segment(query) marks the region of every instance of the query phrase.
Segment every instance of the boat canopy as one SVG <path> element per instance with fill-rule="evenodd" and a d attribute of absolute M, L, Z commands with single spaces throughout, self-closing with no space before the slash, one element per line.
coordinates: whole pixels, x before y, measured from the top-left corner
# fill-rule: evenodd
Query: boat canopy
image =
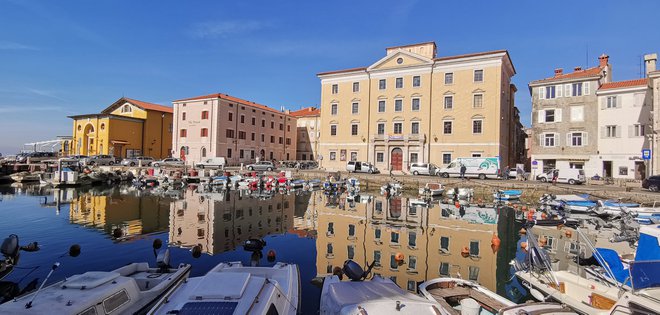
<path fill-rule="evenodd" d="M 623 264 L 618 254 L 615 250 L 604 248 L 596 248 L 599 255 L 594 255 L 599 264 L 604 267 L 607 265 L 618 282 L 628 285 L 630 285 L 630 281 L 628 279 L 629 274 L 627 269 L 625 269 Z"/>
<path fill-rule="evenodd" d="M 640 235 L 637 249 L 635 257 L 635 261 L 639 261 L 660 260 L 660 226 L 642 226 L 640 229 Z"/>
<path fill-rule="evenodd" d="M 656 288 L 660 287 L 660 261 L 654 260 L 652 261 L 635 261 L 630 264 L 630 275 L 631 279 L 632 287 L 634 291 L 650 288 Z"/>

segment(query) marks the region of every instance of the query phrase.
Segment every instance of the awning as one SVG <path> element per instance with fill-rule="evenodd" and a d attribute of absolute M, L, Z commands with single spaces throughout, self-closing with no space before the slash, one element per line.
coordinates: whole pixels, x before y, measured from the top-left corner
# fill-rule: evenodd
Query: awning
<path fill-rule="evenodd" d="M 131 144 L 127 141 L 121 140 L 111 140 L 110 142 L 113 144 L 118 145 L 116 144 L 125 145 Z"/>

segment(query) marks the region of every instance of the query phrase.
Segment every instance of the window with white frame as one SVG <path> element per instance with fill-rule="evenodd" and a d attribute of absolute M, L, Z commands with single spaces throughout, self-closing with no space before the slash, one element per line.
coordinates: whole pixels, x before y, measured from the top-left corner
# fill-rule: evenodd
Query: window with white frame
<path fill-rule="evenodd" d="M 547 122 L 555 122 L 555 113 L 556 113 L 554 109 L 547 109 L 549 110 L 545 110 L 545 116 L 544 121 Z"/>
<path fill-rule="evenodd" d="M 359 92 L 360 87 L 359 82 L 354 82 L 353 85 L 353 92 Z"/>
<path fill-rule="evenodd" d="M 604 137 L 609 138 L 614 138 L 619 137 L 620 133 L 616 125 L 608 125 L 604 127 Z"/>
<path fill-rule="evenodd" d="M 418 98 L 412 98 L 411 102 L 411 107 L 412 111 L 419 111 L 420 109 L 420 99 Z"/>
<path fill-rule="evenodd" d="M 331 90 L 332 88 L 332 94 L 337 94 L 338 92 L 338 86 L 337 84 L 333 84 Z"/>
<path fill-rule="evenodd" d="M 444 109 L 449 110 L 451 110 L 453 107 L 453 96 L 449 95 L 451 96 L 445 96 L 444 99 Z"/>
<path fill-rule="evenodd" d="M 413 87 L 420 87 L 421 85 L 421 77 L 419 76 L 413 76 Z"/>
<path fill-rule="evenodd" d="M 386 79 L 380 79 L 379 82 L 379 90 L 385 90 L 386 88 Z"/>
<path fill-rule="evenodd" d="M 481 134 L 483 131 L 483 120 L 481 119 L 474 119 L 472 122 L 472 130 L 473 134 Z"/>
<path fill-rule="evenodd" d="M 468 279 L 472 281 L 478 281 L 479 275 L 479 267 L 475 266 L 469 266 L 468 271 L 469 272 Z"/>
<path fill-rule="evenodd" d="M 580 105 L 581 106 L 571 106 L 570 109 L 571 121 L 575 122 L 579 122 L 584 121 L 584 106 Z"/>
<path fill-rule="evenodd" d="M 632 126 L 633 131 L 631 136 L 637 137 L 641 137 L 645 135 L 645 132 L 644 125 L 640 124 L 636 124 Z"/>
<path fill-rule="evenodd" d="M 381 101 L 378 101 L 378 112 L 380 113 L 385 112 L 386 104 L 387 103 L 383 100 L 379 100 Z"/>
<path fill-rule="evenodd" d="M 552 99 L 556 98 L 556 90 L 555 86 L 548 86 L 546 87 L 545 88 L 545 93 L 544 97 L 547 99 Z"/>
<path fill-rule="evenodd" d="M 383 162 L 384 160 L 384 153 L 382 152 L 377 152 L 376 155 L 376 161 L 379 162 Z"/>
<path fill-rule="evenodd" d="M 482 108 L 483 106 L 483 94 L 474 94 L 473 97 L 473 108 Z"/>
<path fill-rule="evenodd" d="M 410 153 L 410 163 L 417 163 L 418 161 L 418 153 Z"/>
<path fill-rule="evenodd" d="M 579 83 L 573 83 L 571 86 L 572 96 L 582 96 L 583 94 L 583 83 L 581 82 L 577 82 Z"/>
<path fill-rule="evenodd" d="M 448 85 L 453 84 L 453 73 L 449 72 L 451 73 L 445 73 L 445 75 L 444 79 L 445 85 Z"/>
<path fill-rule="evenodd" d="M 395 81 L 395 88 L 399 89 L 402 88 L 403 88 L 403 78 L 396 78 Z"/>
<path fill-rule="evenodd" d="M 539 123 L 560 122 L 562 121 L 562 110 L 560 109 L 545 109 L 543 110 L 539 110 L 537 113 L 537 120 Z"/>
<path fill-rule="evenodd" d="M 393 124 L 393 133 L 396 134 L 402 134 L 402 123 L 398 122 L 397 122 Z"/>
<path fill-rule="evenodd" d="M 480 70 L 474 70 L 474 82 L 483 82 L 484 79 L 483 74 L 483 70 L 479 69 Z"/>
<path fill-rule="evenodd" d="M 336 136 L 337 134 L 337 125 L 335 124 L 331 125 L 330 126 L 330 135 L 332 136 Z"/>
<path fill-rule="evenodd" d="M 378 123 L 377 126 L 377 134 L 380 135 L 384 135 L 385 131 L 385 123 Z"/>
<path fill-rule="evenodd" d="M 419 122 L 412 122 L 411 125 L 411 134 L 419 134 Z"/>
<path fill-rule="evenodd" d="M 606 108 L 609 109 L 613 108 L 617 108 L 617 96 L 608 96 L 606 99 Z"/>
<path fill-rule="evenodd" d="M 451 163 L 452 159 L 452 154 L 450 153 L 444 153 L 443 152 L 442 157 L 443 164 L 447 164 Z"/>
<path fill-rule="evenodd" d="M 358 114 L 359 110 L 359 103 L 355 102 L 353 103 L 352 104 L 352 114 Z"/>
<path fill-rule="evenodd" d="M 351 135 L 355 136 L 359 134 L 358 133 L 359 125 L 357 123 L 353 123 L 351 126 Z"/>
<path fill-rule="evenodd" d="M 336 160 L 336 151 L 331 151 L 329 154 L 329 159 L 332 160 Z"/>
<path fill-rule="evenodd" d="M 338 109 L 338 105 L 336 104 L 331 104 L 331 115 L 337 115 Z M 263 123 L 262 124 L 263 126 Z"/>
<path fill-rule="evenodd" d="M 543 144 L 541 144 L 545 147 L 553 147 L 558 146 L 557 135 L 558 134 L 552 133 L 546 133 L 542 135 Z"/>
<path fill-rule="evenodd" d="M 443 124 L 443 133 L 446 134 L 452 134 L 453 128 L 453 122 L 451 121 L 444 121 Z"/>
<path fill-rule="evenodd" d="M 395 101 L 394 111 L 396 112 L 401 112 L 403 107 L 402 105 L 402 101 L 401 99 L 398 99 L 396 100 Z"/>
<path fill-rule="evenodd" d="M 567 137 L 568 137 L 567 141 L 571 147 L 578 147 L 585 146 L 586 144 L 586 133 L 582 132 L 569 132 Z"/>

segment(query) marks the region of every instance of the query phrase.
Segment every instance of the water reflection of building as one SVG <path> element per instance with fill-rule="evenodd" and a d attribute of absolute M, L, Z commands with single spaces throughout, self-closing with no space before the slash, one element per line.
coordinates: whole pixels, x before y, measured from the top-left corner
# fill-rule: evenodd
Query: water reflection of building
<path fill-rule="evenodd" d="M 156 196 L 145 196 L 139 197 L 132 195 L 123 195 L 116 191 L 103 195 L 95 195 L 90 192 L 81 194 L 71 203 L 70 214 L 70 222 L 76 224 L 99 229 L 116 238 L 126 239 L 134 236 L 159 232 L 166 230 L 170 199 Z"/>
<path fill-rule="evenodd" d="M 318 205 L 317 272 L 321 275 L 330 274 L 335 266 L 341 267 L 345 260 L 352 259 L 361 264 L 377 261 L 373 273 L 390 278 L 400 286 L 414 292 L 420 282 L 434 278 L 448 276 L 474 280 L 490 288 L 495 288 L 496 280 L 496 255 L 491 248 L 491 240 L 498 227 L 493 224 L 475 224 L 459 219 L 442 217 L 442 212 L 437 205 L 430 207 L 417 204 L 416 200 L 403 197 L 387 199 L 379 196 L 367 198 L 363 196 L 357 199 L 344 195 L 337 197 L 324 197 L 325 202 Z M 397 254 L 403 254 L 403 262 L 399 263 L 396 258 Z M 462 255 L 462 249 L 468 248 L 467 258 Z"/>
<path fill-rule="evenodd" d="M 295 195 L 274 194 L 271 198 L 262 198 L 258 200 L 237 191 L 217 193 L 199 193 L 192 190 L 187 190 L 183 199 L 171 203 L 169 219 L 169 237 L 171 244 L 186 247 L 201 245 L 202 251 L 211 254 L 215 254 L 233 250 L 247 239 L 260 238 L 273 234 L 283 234 L 294 226 L 293 220 Z"/>

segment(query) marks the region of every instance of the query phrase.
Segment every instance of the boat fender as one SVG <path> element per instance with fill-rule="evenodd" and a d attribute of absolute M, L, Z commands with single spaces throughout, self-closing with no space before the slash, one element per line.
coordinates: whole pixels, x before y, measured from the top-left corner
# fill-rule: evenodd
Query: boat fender
<path fill-rule="evenodd" d="M 202 251 L 202 247 L 199 245 L 194 245 L 191 250 L 193 259 L 194 258 L 198 258 L 201 257 Z"/>
<path fill-rule="evenodd" d="M 267 261 L 270 262 L 274 262 L 276 259 L 276 254 L 275 250 L 272 249 L 268 251 L 267 256 Z"/>
<path fill-rule="evenodd" d="M 524 235 L 526 235 L 526 231 L 527 232 L 525 228 L 521 228 L 519 232 L 519 234 Z"/>
<path fill-rule="evenodd" d="M 400 264 L 404 261 L 405 257 L 405 255 L 403 253 L 399 252 L 398 251 L 395 255 L 395 261 L 396 261 Z"/>
<path fill-rule="evenodd" d="M 527 252 L 527 248 L 528 246 L 527 242 L 521 242 L 520 246 L 523 251 L 526 252 Z"/>
<path fill-rule="evenodd" d="M 461 253 L 462 257 L 467 258 L 469 255 L 469 249 L 467 246 L 465 247 L 461 250 Z"/>

